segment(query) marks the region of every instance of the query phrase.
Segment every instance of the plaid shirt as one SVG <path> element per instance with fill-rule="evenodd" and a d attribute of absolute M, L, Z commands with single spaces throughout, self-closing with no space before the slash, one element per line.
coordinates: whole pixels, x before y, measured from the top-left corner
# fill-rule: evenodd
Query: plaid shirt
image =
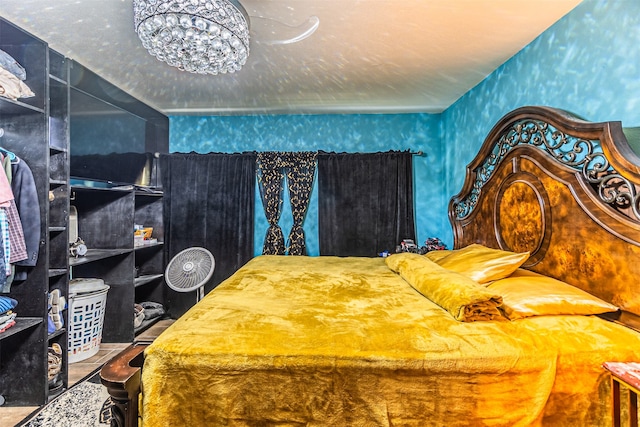
<path fill-rule="evenodd" d="M 21 220 L 14 200 L 11 200 L 11 204 L 6 210 L 6 215 L 8 220 L 9 228 L 10 254 L 10 258 L 9 256 L 10 263 L 15 263 L 27 259 L 28 255 Z"/>
<path fill-rule="evenodd" d="M 11 266 L 9 261 L 10 257 L 10 251 L 9 228 L 9 222 L 7 218 L 6 212 L 6 208 L 0 208 L 0 233 L 2 237 L 4 264 L 6 275 L 7 276 L 11 275 Z"/>

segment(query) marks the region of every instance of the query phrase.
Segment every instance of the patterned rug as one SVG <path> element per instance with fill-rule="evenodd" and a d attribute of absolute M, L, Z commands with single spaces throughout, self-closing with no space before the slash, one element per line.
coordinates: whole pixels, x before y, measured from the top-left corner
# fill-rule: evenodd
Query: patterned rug
<path fill-rule="evenodd" d="M 106 389 L 100 382 L 99 376 L 97 372 L 86 380 L 78 383 L 58 396 L 29 418 L 19 425 L 23 427 L 103 427 L 110 425 L 111 417 L 111 401 Z"/>

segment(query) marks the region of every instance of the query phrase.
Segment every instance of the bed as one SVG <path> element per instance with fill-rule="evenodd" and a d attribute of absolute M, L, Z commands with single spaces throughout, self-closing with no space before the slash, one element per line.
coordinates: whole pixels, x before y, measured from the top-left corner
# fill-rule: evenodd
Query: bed
<path fill-rule="evenodd" d="M 136 343 L 103 367 L 101 376 L 116 406 L 114 412 L 118 425 L 141 425 L 331 426 L 505 426 L 610 425 L 610 385 L 602 364 L 607 361 L 640 361 L 640 296 L 636 285 L 640 270 L 640 159 L 628 146 L 620 122 L 589 123 L 550 107 L 524 107 L 507 114 L 492 128 L 475 160 L 468 166 L 462 191 L 450 201 L 449 215 L 454 230 L 455 250 L 415 254 L 395 254 L 387 258 L 360 258 L 259 256 L 253 259 L 204 298 L 150 344 Z"/>

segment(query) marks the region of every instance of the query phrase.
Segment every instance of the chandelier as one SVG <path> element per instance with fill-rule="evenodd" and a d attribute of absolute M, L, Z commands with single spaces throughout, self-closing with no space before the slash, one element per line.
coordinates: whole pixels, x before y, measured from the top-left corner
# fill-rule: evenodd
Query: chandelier
<path fill-rule="evenodd" d="M 246 63 L 249 53 L 249 18 L 241 4 L 236 0 L 133 0 L 135 29 L 145 48 L 159 60 L 185 71 L 202 74 L 232 73 L 239 70 Z"/>

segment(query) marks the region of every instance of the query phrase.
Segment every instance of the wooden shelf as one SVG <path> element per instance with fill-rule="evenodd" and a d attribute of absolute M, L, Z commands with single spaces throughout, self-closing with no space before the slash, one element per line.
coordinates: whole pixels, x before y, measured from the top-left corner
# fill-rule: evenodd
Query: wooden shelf
<path fill-rule="evenodd" d="M 64 275 L 68 273 L 68 270 L 65 268 L 51 268 L 48 273 L 48 277 L 55 277 Z"/>
<path fill-rule="evenodd" d="M 163 274 L 151 274 L 153 275 L 148 275 L 140 276 L 134 279 L 135 288 L 136 287 L 142 286 L 153 281 L 163 277 L 165 275 Z"/>
<path fill-rule="evenodd" d="M 66 84 L 67 82 L 64 80 L 56 76 L 50 74 L 49 77 L 52 80 L 56 81 L 60 83 Z"/>
<path fill-rule="evenodd" d="M 111 193 L 109 192 L 125 194 L 129 193 L 133 190 L 129 188 L 117 187 L 109 187 L 107 183 L 100 183 L 96 182 L 95 185 L 105 185 L 103 186 L 93 186 L 74 184 L 70 187 L 75 191 L 86 192 L 104 192 Z"/>
<path fill-rule="evenodd" d="M 43 114 L 44 110 L 42 109 L 17 100 L 7 99 L 9 98 L 0 97 L 0 109 L 4 115 L 22 115 L 28 113 L 36 113 Z"/>
<path fill-rule="evenodd" d="M 160 190 L 151 189 L 147 190 L 141 190 L 140 187 L 136 187 L 135 193 L 136 197 L 163 197 L 163 192 Z"/>
<path fill-rule="evenodd" d="M 49 147 L 50 153 L 54 154 L 65 153 L 67 152 L 67 150 L 63 148 L 54 146 L 53 145 L 49 145 Z"/>
<path fill-rule="evenodd" d="M 144 249 L 157 247 L 165 245 L 164 244 L 164 242 L 155 242 L 157 243 L 150 244 L 146 244 L 134 246 L 134 248 L 136 251 Z"/>
<path fill-rule="evenodd" d="M 49 341 L 54 339 L 67 333 L 66 328 L 62 327 L 64 328 L 59 329 L 48 335 L 48 339 Z"/>
<path fill-rule="evenodd" d="M 15 320 L 16 324 L 10 328 L 5 331 L 0 333 L 0 340 L 6 339 L 11 336 L 22 332 L 38 325 L 43 322 L 43 318 L 23 317 L 17 317 Z"/>
<path fill-rule="evenodd" d="M 69 259 L 69 266 L 75 266 L 92 262 L 107 258 L 113 257 L 131 252 L 131 249 L 126 249 L 89 249 L 85 256 L 74 257 Z"/>

